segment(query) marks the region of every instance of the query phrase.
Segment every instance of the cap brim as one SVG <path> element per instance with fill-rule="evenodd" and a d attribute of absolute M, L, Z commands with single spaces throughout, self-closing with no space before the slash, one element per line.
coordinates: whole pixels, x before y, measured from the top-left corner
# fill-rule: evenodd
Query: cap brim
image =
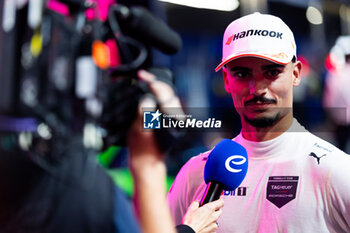
<path fill-rule="evenodd" d="M 228 58 L 220 63 L 215 69 L 215 72 L 219 71 L 223 66 L 233 60 L 243 57 L 255 57 L 263 59 L 268 60 L 275 63 L 285 65 L 289 63 L 292 59 L 285 61 L 277 60 L 276 58 L 272 58 L 268 56 L 264 55 L 256 54 L 242 54 L 238 55 Z"/>

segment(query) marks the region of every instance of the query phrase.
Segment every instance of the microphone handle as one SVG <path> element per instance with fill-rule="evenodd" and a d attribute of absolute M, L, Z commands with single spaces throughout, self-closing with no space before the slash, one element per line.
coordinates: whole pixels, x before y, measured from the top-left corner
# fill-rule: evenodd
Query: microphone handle
<path fill-rule="evenodd" d="M 200 202 L 200 206 L 202 206 L 207 203 L 210 202 L 214 201 L 219 199 L 221 195 L 224 190 L 224 185 L 218 182 L 209 182 L 207 185 L 205 192 Z"/>

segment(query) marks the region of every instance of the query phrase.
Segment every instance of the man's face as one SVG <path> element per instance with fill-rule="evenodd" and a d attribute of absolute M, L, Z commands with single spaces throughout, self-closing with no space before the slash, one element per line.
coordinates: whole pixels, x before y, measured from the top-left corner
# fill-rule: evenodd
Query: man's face
<path fill-rule="evenodd" d="M 244 57 L 232 61 L 227 64 L 223 70 L 226 91 L 232 95 L 234 105 L 242 120 L 253 126 L 262 128 L 272 126 L 280 119 L 288 114 L 292 114 L 293 92 L 293 86 L 298 86 L 300 82 L 300 76 L 301 64 L 298 60 L 295 64 L 291 62 L 286 65 L 280 65 L 264 59 L 252 57 Z"/>

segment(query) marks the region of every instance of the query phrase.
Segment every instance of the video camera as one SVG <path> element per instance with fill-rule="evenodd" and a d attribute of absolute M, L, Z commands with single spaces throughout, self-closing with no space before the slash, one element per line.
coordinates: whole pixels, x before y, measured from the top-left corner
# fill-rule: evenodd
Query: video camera
<path fill-rule="evenodd" d="M 181 47 L 181 37 L 143 7 L 127 7 L 114 1 L 92 0 L 49 0 L 47 1 L 30 1 L 27 5 L 17 6 L 13 12 L 8 0 L 3 6 L 3 14 L 13 17 L 14 24 L 3 22 L 2 57 L 1 68 L 5 70 L 0 78 L 3 84 L 0 88 L 0 114 L 3 123 L 0 131 L 25 131 L 26 127 L 14 130 L 20 120 L 29 119 L 33 127 L 41 122 L 45 124 L 56 139 L 68 140 L 69 136 L 83 134 L 84 144 L 87 148 L 102 149 L 114 144 L 125 145 L 126 134 L 135 117 L 139 99 L 149 91 L 147 86 L 136 78 L 136 72 L 140 69 L 147 69 L 161 79 L 169 84 L 173 83 L 171 71 L 163 68 L 151 68 L 151 48 L 155 48 L 167 54 L 175 54 Z M 32 6 L 33 2 L 40 2 L 41 5 Z M 16 52 L 7 53 L 11 49 Z"/>

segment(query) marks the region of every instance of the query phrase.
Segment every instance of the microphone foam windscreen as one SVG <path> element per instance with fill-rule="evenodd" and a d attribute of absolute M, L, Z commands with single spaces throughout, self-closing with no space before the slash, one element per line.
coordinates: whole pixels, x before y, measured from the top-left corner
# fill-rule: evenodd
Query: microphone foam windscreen
<path fill-rule="evenodd" d="M 218 182 L 224 185 L 227 191 L 231 190 L 235 190 L 242 182 L 246 175 L 248 168 L 248 159 L 247 152 L 245 148 L 239 144 L 229 139 L 224 139 L 218 143 L 210 153 L 204 169 L 204 178 L 206 183 L 211 182 Z"/>

